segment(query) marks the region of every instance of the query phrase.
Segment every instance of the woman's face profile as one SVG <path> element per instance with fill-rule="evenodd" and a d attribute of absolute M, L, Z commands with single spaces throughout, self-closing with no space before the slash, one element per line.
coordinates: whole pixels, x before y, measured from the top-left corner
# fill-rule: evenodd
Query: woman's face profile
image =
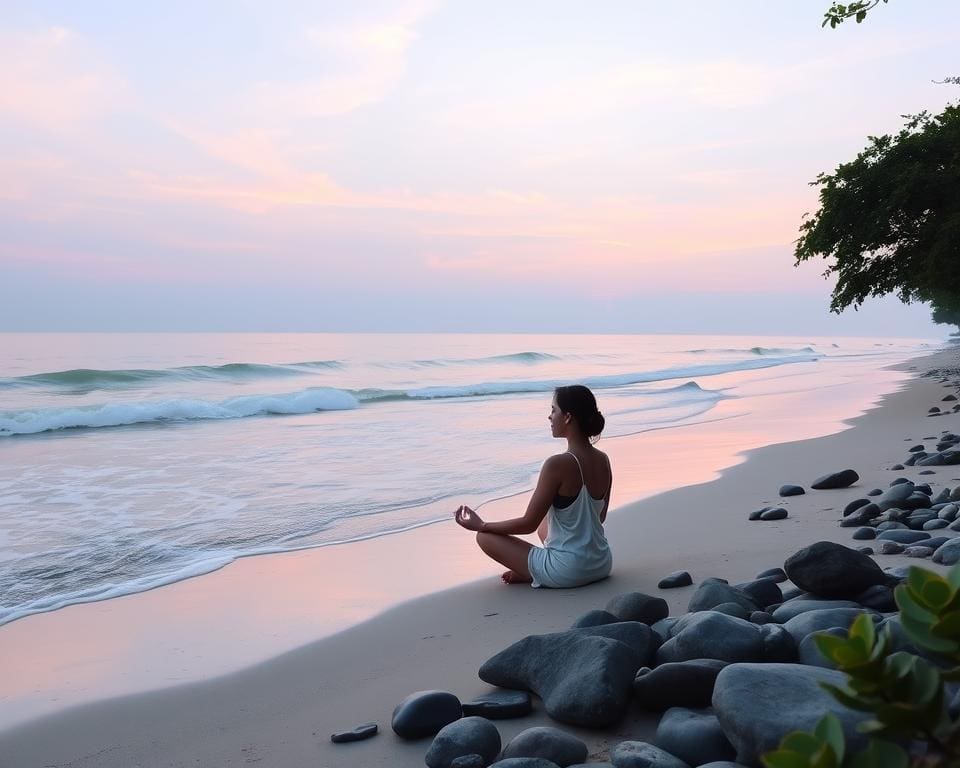
<path fill-rule="evenodd" d="M 551 432 L 553 437 L 560 437 L 564 435 L 565 431 L 565 421 L 563 413 L 558 406 L 555 398 L 552 402 L 549 419 L 551 426 Z"/>

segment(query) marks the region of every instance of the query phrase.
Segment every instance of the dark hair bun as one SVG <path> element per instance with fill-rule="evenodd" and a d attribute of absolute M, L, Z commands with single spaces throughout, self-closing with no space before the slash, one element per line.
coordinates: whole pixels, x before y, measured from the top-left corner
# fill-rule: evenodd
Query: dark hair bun
<path fill-rule="evenodd" d="M 555 390 L 555 396 L 558 406 L 562 412 L 572 414 L 584 435 L 589 438 L 599 436 L 605 425 L 605 419 L 598 409 L 595 397 L 589 389 L 582 385 L 559 386 Z"/>
<path fill-rule="evenodd" d="M 585 433 L 588 437 L 599 436 L 605 427 L 605 419 L 601 412 L 598 409 L 588 420 L 588 422 L 585 426 Z"/>

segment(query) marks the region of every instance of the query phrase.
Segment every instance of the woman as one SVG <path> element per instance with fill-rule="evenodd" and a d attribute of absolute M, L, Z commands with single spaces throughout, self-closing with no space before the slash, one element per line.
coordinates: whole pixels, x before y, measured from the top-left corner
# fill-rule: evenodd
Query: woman
<path fill-rule="evenodd" d="M 567 439 L 567 452 L 549 457 L 543 464 L 537 484 L 524 516 L 499 522 L 484 522 L 470 507 L 462 506 L 455 512 L 455 520 L 464 528 L 477 532 L 477 543 L 486 554 L 509 569 L 501 576 L 505 583 L 532 583 L 533 587 L 571 588 L 606 578 L 611 571 L 612 557 L 603 529 L 610 498 L 612 472 L 608 457 L 593 446 L 591 439 L 600 435 L 605 423 L 592 392 L 583 385 L 556 388 L 549 418 L 553 437 Z M 538 532 L 544 547 L 536 547 L 517 536 Z"/>

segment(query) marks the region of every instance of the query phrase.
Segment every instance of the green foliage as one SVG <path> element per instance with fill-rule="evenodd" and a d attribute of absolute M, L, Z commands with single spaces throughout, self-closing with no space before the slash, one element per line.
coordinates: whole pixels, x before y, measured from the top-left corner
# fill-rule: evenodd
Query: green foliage
<path fill-rule="evenodd" d="M 864 20 L 868 12 L 877 6 L 882 1 L 880 0 L 858 0 L 847 5 L 838 3 L 834 3 L 825 13 L 822 27 L 829 25 L 833 28 L 850 18 L 854 18 L 858 24 Z M 889 0 L 881 0 L 885 3 Z"/>
<path fill-rule="evenodd" d="M 858 727 L 871 737 L 867 749 L 855 755 L 848 754 L 839 720 L 832 713 L 821 719 L 813 733 L 795 732 L 785 736 L 778 749 L 762 757 L 767 768 L 869 768 L 906 768 L 912 761 L 900 743 L 925 742 L 927 752 L 914 758 L 914 764 L 929 766 L 960 766 L 960 722 L 949 716 L 944 688 L 945 681 L 960 681 L 960 564 L 945 577 L 924 569 L 912 567 L 906 582 L 894 590 L 901 625 L 912 643 L 933 661 L 908 652 L 892 652 L 893 642 L 889 628 L 878 634 L 870 615 L 860 615 L 843 638 L 820 633 L 814 639 L 821 654 L 848 676 L 846 687 L 823 684 L 840 705 L 873 715 Z"/>
<path fill-rule="evenodd" d="M 909 117 L 899 134 L 869 138 L 869 145 L 851 162 L 842 164 L 831 174 L 820 174 L 812 184 L 819 187 L 819 210 L 802 224 L 795 251 L 796 264 L 817 257 L 829 260 L 824 276 L 838 278 L 831 299 L 831 310 L 838 313 L 850 306 L 858 307 L 866 298 L 893 293 L 905 302 L 931 301 L 944 312 L 960 309 L 960 271 L 957 267 L 960 250 L 960 123 L 960 105 L 949 105 L 938 115 L 923 113 Z"/>

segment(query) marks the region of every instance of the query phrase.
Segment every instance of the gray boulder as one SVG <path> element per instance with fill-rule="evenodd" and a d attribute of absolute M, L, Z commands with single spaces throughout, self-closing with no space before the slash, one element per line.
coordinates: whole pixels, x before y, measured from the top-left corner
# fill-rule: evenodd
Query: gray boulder
<path fill-rule="evenodd" d="M 559 633 L 528 636 L 492 657 L 480 667 L 479 676 L 484 681 L 500 687 L 533 691 L 542 699 L 547 713 L 557 721 L 589 727 L 601 727 L 617 721 L 628 706 L 632 683 L 638 669 L 650 660 L 659 640 L 648 626 L 639 622 L 621 622 L 602 626 L 574 629 Z"/>
<path fill-rule="evenodd" d="M 557 764 L 544 758 L 523 757 L 515 758 L 504 759 L 490 765 L 489 768 L 560 768 Z"/>
<path fill-rule="evenodd" d="M 764 521 L 774 521 L 786 519 L 788 516 L 788 511 L 787 509 L 780 507 L 766 510 L 759 515 L 759 520 Z"/>
<path fill-rule="evenodd" d="M 857 731 L 857 726 L 869 717 L 868 713 L 856 712 L 840 705 L 819 683 L 825 682 L 840 686 L 846 685 L 847 676 L 838 671 L 793 664 L 761 664 L 739 663 L 725 667 L 717 678 L 713 698 L 713 708 L 725 734 L 736 750 L 738 762 L 748 765 L 760 765 L 760 755 L 776 748 L 787 733 L 797 730 L 812 731 L 825 712 L 832 711 L 841 722 L 849 751 L 856 752 L 866 747 L 866 737 Z"/>
<path fill-rule="evenodd" d="M 530 695 L 527 691 L 497 690 L 477 697 L 470 701 L 462 704 L 463 716 L 479 716 L 491 719 L 505 719 L 525 716 L 532 711 L 532 704 Z"/>
<path fill-rule="evenodd" d="M 677 757 L 649 743 L 638 741 L 623 741 L 611 752 L 611 759 L 615 768 L 691 768 L 688 764 Z"/>
<path fill-rule="evenodd" d="M 459 699 L 452 693 L 435 690 L 413 692 L 400 702 L 393 711 L 391 725 L 397 735 L 405 739 L 416 739 L 434 735 L 446 725 L 461 718 L 462 708 Z"/>
<path fill-rule="evenodd" d="M 821 541 L 804 548 L 790 556 L 784 564 L 785 571 L 792 582 L 801 589 L 823 597 L 836 598 L 846 598 L 855 596 L 870 586 L 886 583 L 886 576 L 878 565 L 868 556 L 842 545 L 826 541 Z"/>
<path fill-rule="evenodd" d="M 758 626 L 746 620 L 711 611 L 705 611 L 683 617 L 677 626 L 683 627 L 659 648 L 656 655 L 657 664 L 686 661 L 696 659 L 717 659 L 728 662 L 743 661 L 790 661 L 779 654 L 783 653 L 782 639 L 765 633 L 771 625 Z"/>
<path fill-rule="evenodd" d="M 657 728 L 654 740 L 655 745 L 693 766 L 698 766 L 711 761 L 730 759 L 735 758 L 735 751 L 725 735 L 716 716 L 710 712 L 679 707 L 669 709 L 663 716 Z"/>
<path fill-rule="evenodd" d="M 787 484 L 781 486 L 779 490 L 779 496 L 784 497 L 796 496 L 805 494 L 805 491 L 803 487 L 796 485 Z"/>
<path fill-rule="evenodd" d="M 830 660 L 822 655 L 816 643 L 816 637 L 825 634 L 837 637 L 847 638 L 847 630 L 838 627 L 834 627 L 821 631 L 811 633 L 804 638 L 799 645 L 798 652 L 798 660 L 800 664 L 829 669 L 836 669 L 836 665 Z"/>
<path fill-rule="evenodd" d="M 583 614 L 574 621 L 571 628 L 578 628 L 599 626 L 616 623 L 622 620 L 608 611 L 600 609 L 593 609 Z"/>
<path fill-rule="evenodd" d="M 491 763 L 498 756 L 501 746 L 501 737 L 495 725 L 483 717 L 469 716 L 453 722 L 445 726 L 438 732 L 425 756 L 426 765 L 430 768 L 449 768 L 456 758 L 472 755 L 481 755 L 485 765 Z"/>
<path fill-rule="evenodd" d="M 748 595 L 735 587 L 715 579 L 707 579 L 700 584 L 692 596 L 688 604 L 688 612 L 708 611 L 721 604 L 731 602 L 737 603 L 750 612 L 761 608 Z"/>
<path fill-rule="evenodd" d="M 653 669 L 646 667 L 639 670 L 633 684 L 634 700 L 643 709 L 653 711 L 663 711 L 672 707 L 704 708 L 710 705 L 715 681 L 721 669 L 728 664 L 724 661 L 713 659 L 693 659 L 689 661 L 665 663 Z"/>
<path fill-rule="evenodd" d="M 812 488 L 818 490 L 846 488 L 859 480 L 859 476 L 857 472 L 851 469 L 846 469 L 841 471 L 828 474 L 821 477 L 811 484 Z"/>
<path fill-rule="evenodd" d="M 773 618 L 780 623 L 784 623 L 799 615 L 810 611 L 839 608 L 850 608 L 861 609 L 860 603 L 850 600 L 819 600 L 797 599 L 786 602 L 773 611 Z"/>
<path fill-rule="evenodd" d="M 874 503 L 883 511 L 896 508 L 902 508 L 901 505 L 914 491 L 914 483 L 907 481 L 892 486 L 881 495 Z"/>
<path fill-rule="evenodd" d="M 960 536 L 943 544 L 933 553 L 932 558 L 935 563 L 946 565 L 953 565 L 960 561 Z"/>
<path fill-rule="evenodd" d="M 658 589 L 666 589 L 677 588 L 692 585 L 692 576 L 687 571 L 681 570 L 672 572 L 660 580 L 658 584 Z"/>
<path fill-rule="evenodd" d="M 606 604 L 606 610 L 619 618 L 620 621 L 635 621 L 650 625 L 668 616 L 669 610 L 666 602 L 663 598 L 651 596 L 638 592 L 631 592 L 615 596 Z"/>
<path fill-rule="evenodd" d="M 767 569 L 756 575 L 755 579 L 771 579 L 779 583 L 787 580 L 786 574 L 781 567 L 778 567 Z"/>
<path fill-rule="evenodd" d="M 848 629 L 861 614 L 866 613 L 879 619 L 878 615 L 861 608 L 832 608 L 805 612 L 787 621 L 782 625 L 790 634 L 798 644 L 810 633 L 836 627 Z"/>
<path fill-rule="evenodd" d="M 892 541 L 886 540 L 882 540 L 877 542 L 877 552 L 882 555 L 895 554 L 899 554 L 905 551 L 905 545 Z"/>
<path fill-rule="evenodd" d="M 561 768 L 586 761 L 588 751 L 586 744 L 578 738 L 557 728 L 540 726 L 527 729 L 516 735 L 503 749 L 502 758 L 541 758 L 551 761 Z"/>
<path fill-rule="evenodd" d="M 877 535 L 877 539 L 894 541 L 906 545 L 913 544 L 930 538 L 930 534 L 922 531 L 910 530 L 893 529 L 891 530 L 884 530 Z"/>

